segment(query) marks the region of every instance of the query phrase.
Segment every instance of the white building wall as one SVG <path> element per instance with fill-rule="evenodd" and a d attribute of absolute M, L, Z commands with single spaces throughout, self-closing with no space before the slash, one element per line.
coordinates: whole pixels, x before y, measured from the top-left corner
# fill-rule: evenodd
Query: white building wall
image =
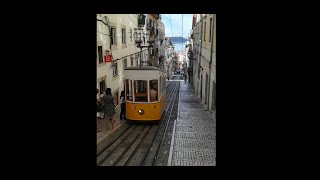
<path fill-rule="evenodd" d="M 213 95 L 215 90 L 212 88 L 214 88 L 213 81 L 216 85 L 216 52 L 215 43 L 216 37 L 215 39 L 216 33 L 216 23 L 215 14 L 214 16 L 207 14 L 206 22 L 207 26 L 206 31 L 206 41 L 203 41 L 202 51 L 201 58 L 201 65 L 203 69 L 201 72 L 203 78 L 202 83 L 202 103 L 208 102 L 207 106 L 210 111 L 214 100 Z M 212 31 L 213 41 L 209 43 L 210 25 L 210 18 L 213 17 L 214 28 Z M 209 65 L 211 54 L 212 52 L 212 59 L 211 70 L 209 69 Z M 206 74 L 210 75 L 210 79 L 206 82 Z M 210 86 L 208 90 L 208 93 L 206 93 L 206 84 L 208 82 L 207 86 L 211 85 Z M 213 49 L 211 49 L 211 43 L 213 43 Z M 199 87 L 198 91 L 200 91 L 201 87 Z M 201 94 L 200 92 L 199 95 Z"/>
<path fill-rule="evenodd" d="M 98 46 L 102 46 L 103 57 L 104 56 L 106 55 L 105 51 L 108 50 L 110 51 L 110 37 L 107 35 L 110 34 L 108 27 L 101 22 L 99 21 L 97 21 L 97 44 L 96 51 L 97 55 L 96 59 L 97 67 L 97 89 L 101 90 L 100 89 L 100 80 L 101 82 L 104 78 L 106 82 L 106 88 L 109 84 L 106 78 L 109 76 L 108 69 L 107 70 L 108 63 L 102 62 L 104 63 L 99 63 L 98 48 Z M 103 20 L 103 15 L 97 15 L 97 19 L 102 20 Z"/>
<path fill-rule="evenodd" d="M 103 48 L 104 56 L 105 54 L 105 50 L 109 50 L 113 57 L 113 63 L 110 62 L 99 64 L 99 60 L 97 56 L 98 65 L 97 66 L 97 88 L 99 88 L 99 78 L 106 76 L 106 88 L 111 88 L 113 95 L 117 90 L 120 97 L 120 91 L 124 90 L 124 86 L 123 82 L 124 74 L 123 75 L 124 64 L 123 57 L 127 56 L 127 67 L 131 67 L 131 62 L 130 55 L 141 51 L 136 47 L 133 35 L 134 33 L 134 29 L 137 28 L 138 22 L 138 14 L 98 14 L 97 19 L 103 20 L 106 15 L 109 20 L 110 26 L 116 27 L 116 45 L 112 45 L 112 48 L 110 49 L 110 34 L 108 27 L 101 22 L 97 21 L 97 45 L 102 44 Z M 126 44 L 122 44 L 122 28 L 125 28 L 126 32 Z M 113 71 L 112 64 L 117 62 L 117 75 L 113 76 Z M 134 60 L 134 66 L 137 64 Z"/>
<path fill-rule="evenodd" d="M 206 100 L 211 111 L 213 96 L 212 98 L 213 86 L 213 81 L 216 82 L 216 50 L 215 46 L 216 34 L 216 17 L 211 15 L 207 14 L 206 32 L 207 36 L 206 37 L 206 41 L 200 41 L 203 40 L 203 35 L 201 38 L 201 23 L 200 19 L 201 15 L 197 13 L 196 18 L 196 24 L 194 28 L 194 35 L 195 41 L 191 44 L 193 44 L 193 48 L 194 56 L 196 59 L 193 64 L 194 68 L 193 79 L 195 91 L 197 96 L 202 99 L 202 103 L 205 103 Z M 211 51 L 211 42 L 209 42 L 210 22 L 210 17 L 213 17 L 214 28 L 212 34 L 214 38 L 213 42 L 214 46 L 213 51 Z M 210 73 L 210 78 L 207 85 L 208 87 L 210 82 L 209 94 L 206 94 L 206 76 L 207 74 L 209 79 L 209 75 Z M 212 52 L 212 61 L 211 70 L 209 73 L 209 69 L 210 55 Z M 198 79 L 198 74 L 200 58 L 201 58 L 200 76 Z M 201 83 L 202 85 L 202 97 L 200 97 L 201 93 Z M 200 43 L 202 43 L 202 49 L 200 49 Z M 202 84 L 201 81 L 201 74 L 202 76 Z M 200 50 L 201 51 L 201 57 L 200 56 Z"/>

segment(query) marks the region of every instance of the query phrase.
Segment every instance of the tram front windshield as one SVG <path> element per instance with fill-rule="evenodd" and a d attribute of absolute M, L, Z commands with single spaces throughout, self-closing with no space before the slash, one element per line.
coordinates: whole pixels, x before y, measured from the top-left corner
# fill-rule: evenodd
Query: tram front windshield
<path fill-rule="evenodd" d="M 143 80 L 135 80 L 134 83 L 134 92 L 135 102 L 148 102 L 147 84 L 147 81 Z"/>

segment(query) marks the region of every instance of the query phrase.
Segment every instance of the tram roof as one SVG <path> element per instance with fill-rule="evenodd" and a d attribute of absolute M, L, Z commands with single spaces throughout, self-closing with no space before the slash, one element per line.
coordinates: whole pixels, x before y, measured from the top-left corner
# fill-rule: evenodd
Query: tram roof
<path fill-rule="evenodd" d="M 128 67 L 123 70 L 157 70 L 162 71 L 158 68 L 153 66 L 140 66 L 142 67 L 138 66 L 131 66 L 133 67 Z"/>

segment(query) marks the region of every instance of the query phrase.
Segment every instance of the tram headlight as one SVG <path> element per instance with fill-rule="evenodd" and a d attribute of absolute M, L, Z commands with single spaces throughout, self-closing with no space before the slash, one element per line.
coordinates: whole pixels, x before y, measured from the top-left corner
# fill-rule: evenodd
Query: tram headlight
<path fill-rule="evenodd" d="M 141 109 L 137 112 L 141 115 L 143 115 L 144 114 L 144 110 L 142 109 Z"/>

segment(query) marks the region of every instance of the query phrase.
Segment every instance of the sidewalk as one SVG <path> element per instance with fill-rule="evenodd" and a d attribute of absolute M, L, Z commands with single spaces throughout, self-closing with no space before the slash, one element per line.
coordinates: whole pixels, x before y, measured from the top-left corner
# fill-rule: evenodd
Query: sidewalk
<path fill-rule="evenodd" d="M 112 132 L 111 127 L 111 123 L 108 123 L 109 129 L 107 129 L 107 123 L 105 119 L 99 119 L 98 117 L 97 124 L 97 143 L 98 143 L 103 139 L 105 138 L 115 130 L 127 121 L 123 120 L 120 121 L 120 104 L 117 108 L 116 106 L 116 114 L 114 116 L 115 123 L 114 125 L 114 129 Z"/>
<path fill-rule="evenodd" d="M 216 119 L 214 114 L 210 113 L 210 111 L 205 111 L 205 105 L 201 103 L 200 99 L 196 97 L 192 90 L 190 85 L 181 80 L 180 87 L 180 94 L 179 101 L 178 114 L 177 119 L 174 124 L 173 132 L 168 163 L 168 166 L 216 166 Z"/>

